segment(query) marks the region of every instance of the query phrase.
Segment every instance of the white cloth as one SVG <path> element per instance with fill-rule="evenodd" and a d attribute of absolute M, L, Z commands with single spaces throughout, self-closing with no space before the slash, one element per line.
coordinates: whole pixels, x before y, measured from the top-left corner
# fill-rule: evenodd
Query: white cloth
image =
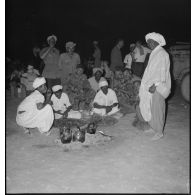
<path fill-rule="evenodd" d="M 92 89 L 96 92 L 99 90 L 99 82 L 96 81 L 95 76 L 92 77 L 88 79 L 88 80 Z M 102 76 L 100 80 L 103 78 Z"/>
<path fill-rule="evenodd" d="M 118 103 L 118 100 L 116 94 L 113 90 L 109 88 L 108 91 L 109 92 L 105 95 L 102 91 L 103 90 L 98 91 L 98 92 L 95 97 L 93 103 L 96 103 L 103 106 L 110 106 L 114 104 L 114 103 Z M 110 112 L 106 114 L 106 110 L 104 109 L 93 108 L 93 112 L 102 116 L 115 114 L 115 113 L 119 111 L 119 109 L 117 105 L 116 107 L 112 108 L 112 110 Z"/>
<path fill-rule="evenodd" d="M 141 83 L 140 90 L 139 89 L 140 105 L 139 103 L 141 113 L 145 121 L 150 121 L 151 117 L 152 92 L 151 94 L 149 91 L 149 89 L 154 83 L 156 87 L 157 86 L 156 90 L 165 98 L 167 98 L 170 93 L 171 86 L 171 82 L 170 71 L 169 72 L 170 66 L 170 62 L 168 53 L 159 45 L 154 49 L 150 55 L 149 61 L 144 73 Z"/>
<path fill-rule="evenodd" d="M 63 92 L 60 99 L 58 99 L 55 95 L 55 94 L 52 95 L 51 100 L 53 103 L 53 105 L 52 106 L 55 111 L 61 111 L 62 114 L 66 111 L 69 106 L 71 106 L 69 99 L 67 94 Z M 79 119 L 81 118 L 81 113 L 77 111 L 70 110 L 68 113 L 68 118 L 72 118 Z M 55 113 L 54 116 L 55 114 L 55 119 L 59 119 L 63 116 L 61 114 Z"/>
<path fill-rule="evenodd" d="M 99 88 L 103 87 L 104 86 L 108 86 L 108 84 L 107 80 L 102 77 L 102 79 L 100 79 L 99 84 Z"/>
<path fill-rule="evenodd" d="M 18 107 L 17 112 L 16 121 L 18 125 L 27 128 L 38 128 L 38 130 L 42 133 L 49 131 L 53 123 L 54 118 L 53 111 L 52 107 L 49 105 L 47 105 L 43 108 L 39 110 L 37 108 L 37 103 L 43 103 L 45 99 L 44 96 L 38 91 L 36 90 L 28 96 L 22 101 Z M 19 115 L 19 111 L 26 111 L 20 114 Z"/>
<path fill-rule="evenodd" d="M 131 54 L 127 54 L 124 59 L 124 63 L 126 64 L 126 68 L 132 69 L 131 68 L 132 62 L 132 58 Z"/>
<path fill-rule="evenodd" d="M 142 64 L 145 60 L 147 54 L 151 52 L 152 51 L 148 48 L 141 46 L 143 48 L 144 54 L 142 55 L 140 55 L 140 51 L 139 48 L 136 47 L 133 52 L 134 53 L 134 57 L 136 62 L 142 62 Z"/>
<path fill-rule="evenodd" d="M 49 36 L 47 37 L 47 41 L 49 44 L 49 42 L 52 38 L 56 41 L 55 42 L 57 41 L 57 37 L 54 35 Z"/>
<path fill-rule="evenodd" d="M 159 43 L 160 46 L 165 46 L 166 44 L 166 42 L 164 38 L 161 34 L 153 32 L 152 33 L 148 33 L 145 37 L 147 43 L 148 38 L 149 39 L 151 39 Z"/>
<path fill-rule="evenodd" d="M 60 89 L 61 91 L 63 87 L 61 86 L 63 85 L 56 85 L 52 87 L 52 91 L 55 92 L 59 91 Z"/>
<path fill-rule="evenodd" d="M 100 68 L 96 68 L 98 67 L 94 68 L 93 69 L 93 73 L 94 75 L 97 71 L 101 71 L 99 72 L 103 73 L 103 70 Z"/>
<path fill-rule="evenodd" d="M 34 80 L 33 85 L 34 90 L 35 89 L 42 85 L 46 83 L 46 81 L 44 77 L 38 77 Z"/>

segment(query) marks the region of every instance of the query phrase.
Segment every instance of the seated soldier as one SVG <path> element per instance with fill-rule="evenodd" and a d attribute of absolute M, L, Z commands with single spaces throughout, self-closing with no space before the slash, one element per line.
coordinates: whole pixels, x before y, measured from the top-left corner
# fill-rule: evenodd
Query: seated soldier
<path fill-rule="evenodd" d="M 102 79 L 99 83 L 100 90 L 97 93 L 94 99 L 93 104 L 93 113 L 95 113 L 101 115 L 101 116 L 112 115 L 118 112 L 119 110 L 118 106 L 118 102 L 116 94 L 111 88 L 108 88 L 108 82 L 104 79 Z"/>
<path fill-rule="evenodd" d="M 25 133 L 30 133 L 29 127 L 30 128 L 38 128 L 38 130 L 42 133 L 46 133 L 47 135 L 50 133 L 49 131 L 53 123 L 54 117 L 53 110 L 50 104 L 51 104 L 50 98 L 49 98 L 45 100 L 44 94 L 46 93 L 47 89 L 46 85 L 46 81 L 44 77 L 39 77 L 34 80 L 33 85 L 34 91 L 21 102 L 17 109 L 17 112 L 16 121 L 18 125 L 23 127 L 25 131 Z"/>
<path fill-rule="evenodd" d="M 59 119 L 63 117 L 66 118 L 71 118 L 80 119 L 81 117 L 81 113 L 77 111 L 73 111 L 68 96 L 65 92 L 62 92 L 62 88 L 64 88 L 60 85 L 56 85 L 52 87 L 53 95 L 51 97 L 52 105 L 54 112 L 55 119 Z"/>
<path fill-rule="evenodd" d="M 70 75 L 67 82 L 66 91 L 69 97 L 74 110 L 78 110 L 89 109 L 90 105 L 90 104 L 93 100 L 95 96 L 95 92 L 91 87 L 89 81 L 88 82 L 86 75 L 82 73 L 84 72 L 82 65 L 77 65 L 77 67 L 75 73 Z"/>
<path fill-rule="evenodd" d="M 21 83 L 24 84 L 25 88 L 26 86 L 26 93 L 27 97 L 34 89 L 33 88 L 33 83 L 35 79 L 36 78 L 40 75 L 38 71 L 39 70 L 33 69 L 35 68 L 31 65 L 28 65 L 27 70 L 27 72 L 23 74 L 22 75 L 21 79 Z"/>

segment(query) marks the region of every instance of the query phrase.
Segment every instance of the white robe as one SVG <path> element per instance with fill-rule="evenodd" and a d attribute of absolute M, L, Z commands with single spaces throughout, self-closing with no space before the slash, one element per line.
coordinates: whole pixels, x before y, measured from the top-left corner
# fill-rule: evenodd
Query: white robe
<path fill-rule="evenodd" d="M 144 73 L 141 83 L 140 90 L 139 89 L 140 105 L 139 103 L 141 113 L 145 121 L 150 121 L 151 119 L 151 110 L 152 98 L 153 94 L 149 92 L 149 88 L 155 83 L 156 89 L 164 98 L 167 98 L 170 93 L 171 85 L 171 79 L 169 70 L 170 68 L 170 62 L 168 53 L 160 46 L 158 46 L 151 52 L 150 56 L 149 61 Z"/>
<path fill-rule="evenodd" d="M 96 103 L 103 106 L 110 106 L 115 103 L 118 103 L 118 100 L 116 94 L 113 90 L 109 88 L 108 91 L 109 92 L 105 95 L 102 91 L 103 90 L 99 90 L 94 99 L 93 103 Z M 112 108 L 112 110 L 108 113 L 106 115 L 106 109 L 102 108 L 102 109 L 97 108 L 93 108 L 93 112 L 102 116 L 115 114 L 115 113 L 119 111 L 119 109 L 117 105 L 116 107 Z"/>
<path fill-rule="evenodd" d="M 53 123 L 54 118 L 53 111 L 52 107 L 50 105 L 46 105 L 45 107 L 40 110 L 37 109 L 37 103 L 43 103 L 45 100 L 44 96 L 38 91 L 36 90 L 28 96 L 22 101 L 18 107 L 17 112 L 16 121 L 18 125 L 27 128 L 38 128 L 38 130 L 42 133 L 48 132 L 50 129 Z M 19 111 L 26 111 L 20 114 L 19 115 Z"/>
<path fill-rule="evenodd" d="M 51 100 L 53 103 L 53 105 L 52 106 L 55 111 L 60 111 L 62 114 L 61 114 L 55 113 L 54 116 L 55 114 L 55 119 L 59 119 L 62 118 L 63 115 L 61 115 L 65 112 L 69 106 L 71 106 L 69 99 L 67 94 L 63 92 L 60 99 L 58 99 L 55 95 L 55 94 L 52 95 Z M 81 118 L 81 113 L 77 111 L 70 110 L 68 113 L 68 118 L 72 118 L 79 119 Z"/>

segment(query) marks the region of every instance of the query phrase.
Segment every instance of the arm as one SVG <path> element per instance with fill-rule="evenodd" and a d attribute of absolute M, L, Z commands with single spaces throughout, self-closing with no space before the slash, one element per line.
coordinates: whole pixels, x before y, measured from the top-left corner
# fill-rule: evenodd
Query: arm
<path fill-rule="evenodd" d="M 42 49 L 39 54 L 41 59 L 43 59 L 47 56 L 50 51 L 51 51 L 52 47 L 48 47 L 43 49 Z"/>

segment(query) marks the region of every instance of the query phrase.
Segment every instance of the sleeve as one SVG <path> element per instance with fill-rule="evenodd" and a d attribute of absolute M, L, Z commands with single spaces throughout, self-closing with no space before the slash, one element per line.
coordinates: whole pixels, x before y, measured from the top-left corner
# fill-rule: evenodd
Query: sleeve
<path fill-rule="evenodd" d="M 67 94 L 63 93 L 64 102 L 66 106 L 67 107 L 71 106 L 71 104 L 69 100 L 69 98 Z"/>
<path fill-rule="evenodd" d="M 128 63 L 128 55 L 126 55 L 124 61 L 124 63 Z"/>
<path fill-rule="evenodd" d="M 115 91 L 111 89 L 111 95 L 113 104 L 116 103 L 118 103 L 118 101 Z"/>

